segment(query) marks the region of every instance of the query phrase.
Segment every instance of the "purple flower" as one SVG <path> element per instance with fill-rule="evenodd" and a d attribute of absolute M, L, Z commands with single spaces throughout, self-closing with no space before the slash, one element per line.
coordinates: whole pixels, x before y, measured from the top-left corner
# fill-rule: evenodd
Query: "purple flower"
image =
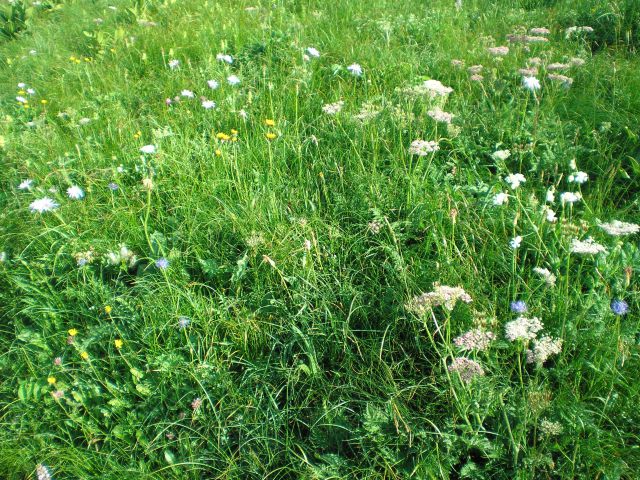
<path fill-rule="evenodd" d="M 511 302 L 510 307 L 511 311 L 515 313 L 521 314 L 526 312 L 527 310 L 527 306 L 524 300 L 518 300 L 516 301 Z"/>
<path fill-rule="evenodd" d="M 115 191 L 119 189 L 119 187 L 116 183 L 112 182 L 108 184 L 108 188 L 113 191 Z"/>
<path fill-rule="evenodd" d="M 629 308 L 628 304 L 624 300 L 616 299 L 611 302 L 611 303 L 610 307 L 613 313 L 620 316 L 624 315 L 628 312 Z"/>
<path fill-rule="evenodd" d="M 165 270 L 169 267 L 169 261 L 165 258 L 163 257 L 155 261 L 155 265 L 158 269 Z"/>

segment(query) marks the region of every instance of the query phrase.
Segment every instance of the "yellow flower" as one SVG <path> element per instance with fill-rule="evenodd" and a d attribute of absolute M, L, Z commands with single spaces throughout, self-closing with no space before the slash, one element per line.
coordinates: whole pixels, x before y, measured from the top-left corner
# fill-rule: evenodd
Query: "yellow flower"
<path fill-rule="evenodd" d="M 221 156 L 222 155 L 222 151 L 220 149 L 216 149 L 215 151 L 215 155 L 217 156 Z"/>
<path fill-rule="evenodd" d="M 265 135 L 268 140 L 273 140 L 273 139 L 277 138 L 277 134 L 270 132 L 269 132 Z"/>
<path fill-rule="evenodd" d="M 264 123 L 266 123 L 264 124 L 271 127 L 275 126 L 275 121 L 272 119 L 266 119 Z"/>
<path fill-rule="evenodd" d="M 216 136 L 219 140 L 226 141 L 230 139 L 231 137 L 228 135 L 222 132 L 219 132 Z"/>
<path fill-rule="evenodd" d="M 48 100 L 44 99 L 42 99 L 41 102 L 41 104 L 46 105 L 48 102 Z"/>
<path fill-rule="evenodd" d="M 75 336 L 79 333 L 78 332 L 75 328 L 72 328 L 68 330 L 69 335 L 74 336 Z"/>
<path fill-rule="evenodd" d="M 74 56 L 70 56 L 69 59 L 70 61 L 74 62 L 76 59 L 76 57 Z"/>
<path fill-rule="evenodd" d="M 141 131 L 138 131 L 133 135 L 135 139 L 136 139 L 140 138 L 142 134 Z"/>
<path fill-rule="evenodd" d="M 84 360 L 88 360 L 89 356 L 89 354 L 85 351 L 84 351 L 80 353 L 80 357 Z"/>
<path fill-rule="evenodd" d="M 236 135 L 238 134 L 238 130 L 232 129 L 230 131 L 232 135 Z"/>
<path fill-rule="evenodd" d="M 111 313 L 112 309 L 113 308 L 109 305 L 106 305 L 104 308 L 105 314 L 109 315 Z"/>
<path fill-rule="evenodd" d="M 52 376 L 49 376 L 47 379 L 48 384 L 53 385 L 57 382 L 56 378 Z"/>
<path fill-rule="evenodd" d="M 18 91 L 18 94 L 21 95 L 25 95 L 26 93 L 26 91 L 22 89 Z"/>
<path fill-rule="evenodd" d="M 123 346 L 123 340 L 119 339 L 115 339 L 114 342 L 116 348 L 119 349 Z"/>

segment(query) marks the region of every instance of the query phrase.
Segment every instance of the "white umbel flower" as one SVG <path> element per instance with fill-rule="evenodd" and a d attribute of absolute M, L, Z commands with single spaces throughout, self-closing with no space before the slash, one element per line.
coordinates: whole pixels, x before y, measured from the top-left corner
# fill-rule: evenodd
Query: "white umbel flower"
<path fill-rule="evenodd" d="M 568 203 L 571 204 L 575 203 L 581 200 L 582 196 L 579 192 L 563 192 L 560 196 L 560 200 L 562 204 Z"/>
<path fill-rule="evenodd" d="M 582 171 L 578 171 L 573 173 L 569 175 L 568 180 L 569 182 L 573 183 L 582 184 L 586 182 L 587 182 L 589 177 L 587 173 Z"/>
<path fill-rule="evenodd" d="M 215 80 L 208 80 L 207 83 L 208 87 L 213 90 L 217 89 L 219 86 L 219 82 Z"/>
<path fill-rule="evenodd" d="M 599 227 L 603 229 L 607 234 L 614 236 L 622 236 L 634 234 L 640 232 L 640 225 L 624 222 L 617 220 L 613 220 L 612 222 L 606 223 L 599 223 Z"/>
<path fill-rule="evenodd" d="M 576 239 L 572 239 L 571 250 L 572 253 L 587 255 L 595 255 L 599 253 L 606 253 L 607 251 L 606 247 L 596 242 L 590 237 L 589 237 L 583 241 Z"/>
<path fill-rule="evenodd" d="M 239 84 L 240 84 L 241 81 L 239 77 L 235 75 L 231 75 L 227 77 L 227 81 L 230 85 L 235 86 Z"/>
<path fill-rule="evenodd" d="M 147 154 L 152 154 L 156 153 L 156 149 L 157 150 L 155 145 L 146 145 L 142 147 L 141 146 L 140 150 L 142 153 Z"/>
<path fill-rule="evenodd" d="M 412 142 L 409 151 L 409 153 L 413 155 L 424 156 L 428 155 L 428 154 L 439 150 L 438 142 L 434 141 L 425 141 L 419 139 Z"/>
<path fill-rule="evenodd" d="M 506 177 L 505 178 L 505 182 L 508 183 L 513 190 L 517 189 L 521 184 L 526 182 L 526 179 L 523 174 L 517 173 L 515 174 L 510 174 Z"/>
<path fill-rule="evenodd" d="M 497 206 L 501 206 L 508 202 L 509 195 L 504 192 L 503 192 L 496 194 L 493 198 L 493 204 Z"/>
<path fill-rule="evenodd" d="M 524 340 L 530 340 L 535 339 L 538 331 L 542 330 L 543 325 L 539 318 L 535 317 L 531 318 L 523 317 L 518 317 L 516 320 L 509 322 L 505 325 L 505 336 L 509 341 Z"/>
<path fill-rule="evenodd" d="M 232 64 L 233 63 L 233 59 L 231 55 L 219 53 L 219 54 L 216 55 L 216 59 L 219 61 L 224 62 L 228 64 Z"/>
<path fill-rule="evenodd" d="M 203 100 L 202 103 L 201 102 L 203 108 L 208 109 L 212 109 L 216 107 L 216 103 L 214 101 L 208 100 Z"/>

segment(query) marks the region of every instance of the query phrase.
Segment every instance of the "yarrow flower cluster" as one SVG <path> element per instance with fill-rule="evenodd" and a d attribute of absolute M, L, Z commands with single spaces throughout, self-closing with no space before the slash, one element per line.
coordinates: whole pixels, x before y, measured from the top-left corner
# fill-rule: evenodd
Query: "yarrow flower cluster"
<path fill-rule="evenodd" d="M 438 108 L 426 112 L 433 119 L 438 122 L 442 122 L 448 124 L 450 124 L 455 116 L 454 114 L 443 111 Z"/>
<path fill-rule="evenodd" d="M 622 236 L 634 234 L 640 232 L 640 225 L 624 222 L 617 220 L 613 220 L 612 222 L 606 223 L 599 223 L 598 226 L 602 229 L 608 234 L 614 236 Z"/>
<path fill-rule="evenodd" d="M 518 188 L 521 184 L 526 182 L 526 178 L 521 173 L 517 173 L 513 174 L 513 173 L 505 177 L 505 182 L 514 190 Z"/>
<path fill-rule="evenodd" d="M 338 113 L 342 110 L 344 103 L 343 101 L 339 101 L 337 102 L 323 105 L 322 109 L 324 113 L 331 115 L 334 115 Z"/>
<path fill-rule="evenodd" d="M 38 480 L 52 480 L 53 478 L 49 470 L 46 466 L 42 464 L 38 464 L 36 467 L 36 471 L 37 477 Z"/>
<path fill-rule="evenodd" d="M 521 316 L 505 325 L 505 336 L 509 341 L 524 340 L 530 340 L 535 339 L 538 331 L 542 330 L 543 324 L 538 317 L 529 318 Z"/>
<path fill-rule="evenodd" d="M 460 287 L 453 287 L 436 284 L 434 284 L 434 291 L 425 293 L 415 297 L 405 305 L 407 309 L 417 314 L 422 314 L 434 307 L 443 306 L 448 310 L 453 310 L 457 301 L 461 301 L 465 303 L 469 303 L 473 301 L 470 295 L 466 293 L 464 289 Z"/>
<path fill-rule="evenodd" d="M 527 363 L 534 363 L 540 366 L 543 365 L 550 356 L 560 354 L 562 347 L 563 339 L 554 339 L 548 336 L 544 336 L 537 340 L 534 340 L 533 349 L 528 349 L 526 353 Z"/>
<path fill-rule="evenodd" d="M 589 236 L 588 238 L 582 241 L 578 239 L 572 239 L 571 250 L 572 253 L 588 255 L 595 255 L 599 253 L 606 253 L 607 251 L 606 247 L 598 243 Z"/>
<path fill-rule="evenodd" d="M 456 357 L 448 367 L 449 372 L 454 372 L 459 374 L 461 379 L 464 383 L 469 384 L 475 377 L 484 375 L 485 373 L 481 365 L 476 361 L 463 357 Z"/>
<path fill-rule="evenodd" d="M 476 328 L 461 335 L 454 339 L 454 344 L 462 350 L 468 350 L 485 351 L 490 345 L 490 344 L 496 337 L 493 332 L 489 332 L 479 328 Z"/>
<path fill-rule="evenodd" d="M 542 277 L 547 285 L 552 287 L 555 286 L 557 278 L 554 274 L 549 271 L 548 269 L 539 267 L 535 267 L 533 270 L 536 274 Z"/>
<path fill-rule="evenodd" d="M 425 156 L 431 153 L 438 151 L 440 148 L 437 141 L 426 141 L 418 139 L 412 142 L 409 149 L 409 153 L 413 155 L 421 156 Z"/>

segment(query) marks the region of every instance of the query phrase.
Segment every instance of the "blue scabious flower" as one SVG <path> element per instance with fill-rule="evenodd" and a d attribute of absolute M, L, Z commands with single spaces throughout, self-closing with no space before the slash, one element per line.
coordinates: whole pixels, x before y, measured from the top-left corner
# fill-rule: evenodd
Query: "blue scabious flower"
<path fill-rule="evenodd" d="M 628 304 L 624 300 L 616 299 L 611 302 L 610 308 L 615 315 L 620 315 L 618 316 L 624 315 L 628 312 L 629 308 Z"/>
<path fill-rule="evenodd" d="M 510 307 L 511 311 L 518 314 L 525 313 L 527 310 L 527 306 L 524 300 L 518 300 L 516 301 L 511 302 Z"/>
<path fill-rule="evenodd" d="M 157 260 L 156 259 L 155 265 L 158 269 L 165 270 L 169 267 L 169 261 L 165 258 L 163 257 Z"/>
<path fill-rule="evenodd" d="M 108 184 L 108 188 L 113 191 L 115 191 L 119 189 L 119 187 L 116 183 L 112 182 Z"/>

